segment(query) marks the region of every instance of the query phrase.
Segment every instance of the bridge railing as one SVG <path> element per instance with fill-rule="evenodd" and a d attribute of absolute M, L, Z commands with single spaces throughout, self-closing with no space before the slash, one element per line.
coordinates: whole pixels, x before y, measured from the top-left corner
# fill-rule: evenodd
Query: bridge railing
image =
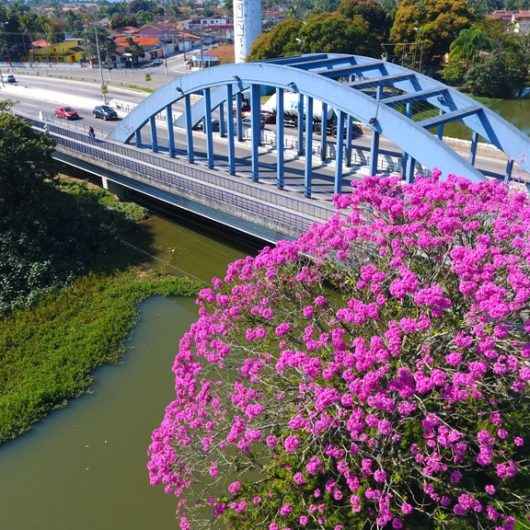
<path fill-rule="evenodd" d="M 315 220 L 302 214 L 289 211 L 235 192 L 219 186 L 190 179 L 161 168 L 149 165 L 133 159 L 120 156 L 94 145 L 77 141 L 60 136 L 55 136 L 59 145 L 74 153 L 83 154 L 95 159 L 103 160 L 118 171 L 127 170 L 139 175 L 134 179 L 157 187 L 161 186 L 169 191 L 178 193 L 189 194 L 232 207 L 236 210 L 246 213 L 248 217 L 254 217 L 258 220 L 265 220 L 275 225 L 281 225 L 296 233 L 300 233 L 306 230 Z"/>
<path fill-rule="evenodd" d="M 159 177 L 159 171 L 164 169 L 164 174 L 177 174 L 251 198 L 258 200 L 276 207 L 294 211 L 318 220 L 327 220 L 334 212 L 333 207 L 297 196 L 293 193 L 277 191 L 269 187 L 244 181 L 242 177 L 233 177 L 227 174 L 223 174 L 203 168 L 197 165 L 179 161 L 173 158 L 148 152 L 125 145 L 103 140 L 93 140 L 83 132 L 53 124 L 48 124 L 48 132 L 62 145 L 71 149 L 103 160 L 119 167 L 125 167 L 139 174 Z M 34 126 L 43 129 L 44 123 L 38 120 L 28 119 Z M 164 175 L 163 181 L 167 186 L 167 179 Z"/>

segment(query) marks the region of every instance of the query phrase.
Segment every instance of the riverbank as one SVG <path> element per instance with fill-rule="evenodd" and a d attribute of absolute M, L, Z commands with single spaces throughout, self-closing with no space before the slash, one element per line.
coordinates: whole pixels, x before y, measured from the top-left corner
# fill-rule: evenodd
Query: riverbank
<path fill-rule="evenodd" d="M 41 295 L 30 307 L 16 309 L 0 317 L 0 443 L 16 438 L 54 409 L 65 405 L 68 401 L 87 391 L 93 383 L 93 370 L 100 365 L 117 362 L 123 352 L 123 341 L 136 321 L 139 303 L 152 295 L 175 296 L 192 296 L 202 283 L 184 275 L 161 274 L 145 256 L 151 256 L 150 240 L 142 224 L 137 206 L 119 202 L 114 196 L 95 187 L 66 179 L 62 191 L 83 200 L 92 195 L 102 207 L 115 212 L 118 225 L 120 216 L 128 219 L 127 242 L 118 235 L 117 242 L 112 251 L 94 257 L 90 270 L 64 287 L 54 289 Z M 119 226 L 108 227 L 119 230 Z"/>

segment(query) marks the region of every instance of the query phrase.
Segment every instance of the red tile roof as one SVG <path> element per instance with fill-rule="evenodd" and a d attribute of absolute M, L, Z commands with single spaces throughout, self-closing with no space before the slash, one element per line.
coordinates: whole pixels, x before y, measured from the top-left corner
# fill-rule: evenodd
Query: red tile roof
<path fill-rule="evenodd" d="M 49 44 L 47 40 L 43 39 L 39 39 L 37 40 L 32 42 L 32 46 L 35 48 L 42 48 L 49 47 Z"/>

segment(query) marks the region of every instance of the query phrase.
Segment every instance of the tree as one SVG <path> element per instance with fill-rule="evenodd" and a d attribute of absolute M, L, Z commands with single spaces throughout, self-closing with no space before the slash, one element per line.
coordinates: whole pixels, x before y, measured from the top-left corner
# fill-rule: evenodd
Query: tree
<path fill-rule="evenodd" d="M 513 530 L 517 519 L 525 521 L 530 504 L 529 475 L 530 384 L 529 331 L 530 272 L 527 263 L 530 211 L 529 196 L 495 181 L 472 182 L 452 175 L 443 182 L 437 170 L 407 186 L 398 178 L 368 178 L 356 182 L 352 193 L 339 195 L 334 204 L 341 211 L 324 223 L 314 225 L 296 241 L 287 241 L 230 264 L 222 278 L 216 278 L 198 294 L 198 318 L 183 336 L 172 366 L 175 393 L 159 427 L 152 432 L 148 466 L 150 484 L 160 484 L 179 500 L 181 530 L 202 528 L 348 530 L 386 529 L 457 530 Z"/>
<path fill-rule="evenodd" d="M 502 98 L 511 98 L 517 96 L 527 83 L 529 73 L 528 66 L 528 59 L 522 54 L 514 50 L 502 49 L 501 50 L 490 54 L 484 59 L 473 65 L 471 67 L 464 77 L 465 87 L 475 95 Z"/>
<path fill-rule="evenodd" d="M 466 0 L 402 0 L 398 6 L 390 34 L 391 41 L 396 45 L 396 54 L 400 55 L 403 44 L 417 43 L 423 57 L 423 63 L 428 67 L 435 70 L 441 65 L 444 55 L 449 51 L 450 45 L 462 29 L 470 27 L 474 20 L 474 13 Z"/>
<path fill-rule="evenodd" d="M 9 112 L 9 104 L 0 101 L 0 218 L 4 218 L 19 210 L 22 203 L 28 204 L 32 200 L 38 201 L 38 193 L 39 185 L 46 179 L 50 179 L 55 175 L 56 165 L 51 156 L 54 149 L 54 143 L 47 137 L 34 132 L 24 121 Z"/>
<path fill-rule="evenodd" d="M 348 19 L 352 19 L 357 16 L 362 18 L 367 24 L 368 37 L 376 42 L 368 46 L 372 51 L 371 55 L 379 55 L 382 50 L 382 44 L 388 42 L 390 28 L 392 20 L 390 15 L 380 3 L 375 0 L 341 0 L 338 8 L 338 12 Z"/>
<path fill-rule="evenodd" d="M 27 8 L 22 7 L 17 4 L 4 6 L 0 3 L 0 59 L 6 61 L 20 61 L 26 56 L 28 51 L 31 47 L 31 40 L 22 23 L 22 15 Z"/>
<path fill-rule="evenodd" d="M 143 58 L 145 54 L 144 48 L 133 41 L 133 39 L 129 37 L 128 39 L 128 45 L 125 51 L 126 53 L 130 54 L 133 65 L 137 65 L 140 58 Z"/>
<path fill-rule="evenodd" d="M 471 66 L 479 60 L 479 55 L 484 52 L 489 52 L 495 47 L 495 41 L 491 32 L 488 32 L 484 24 L 476 24 L 469 28 L 462 30 L 450 46 L 450 51 L 448 61 L 443 70 L 443 76 L 445 80 L 452 84 L 460 84 L 463 80 L 464 76 Z"/>
<path fill-rule="evenodd" d="M 300 44 L 299 35 L 302 24 L 299 20 L 293 19 L 286 19 L 281 22 L 270 31 L 262 33 L 253 43 L 251 54 L 249 60 L 258 60 L 296 54 L 300 52 Z"/>
<path fill-rule="evenodd" d="M 368 54 L 369 45 L 367 42 L 368 33 L 367 24 L 361 17 L 356 16 L 349 20 L 338 13 L 327 13 L 310 16 L 303 24 L 299 35 L 300 41 L 300 48 L 303 53 L 322 52 L 353 53 Z"/>
<path fill-rule="evenodd" d="M 116 50 L 116 45 L 108 30 L 100 26 L 88 26 L 83 35 L 86 45 L 87 55 L 93 60 L 97 60 L 96 31 L 98 39 L 101 58 L 102 63 L 110 63 Z"/>
<path fill-rule="evenodd" d="M 313 0 L 313 6 L 312 13 L 326 13 L 335 11 L 337 8 L 340 0 Z"/>
<path fill-rule="evenodd" d="M 506 98 L 515 97 L 526 84 L 528 73 L 528 62 L 530 57 L 528 45 L 528 38 L 507 32 L 505 27 L 500 22 L 486 20 L 475 24 L 470 28 L 461 31 L 459 35 L 452 44 L 447 65 L 443 68 L 443 78 L 451 84 L 464 84 L 466 89 L 477 95 Z"/>
<path fill-rule="evenodd" d="M 115 245 L 117 232 L 125 227 L 123 214 L 101 207 L 95 194 L 86 192 L 85 188 L 79 186 L 80 193 L 74 195 L 62 192 L 62 185 L 55 179 L 57 166 L 53 158 L 54 142 L 49 136 L 36 132 L 23 120 L 11 114 L 5 104 L 0 104 L 0 313 L 32 302 L 39 293 L 50 288 L 62 286 L 84 272 Z"/>
<path fill-rule="evenodd" d="M 134 15 L 123 13 L 116 13 L 112 15 L 110 21 L 110 25 L 111 29 L 122 28 L 128 26 L 137 26 L 138 23 L 136 15 Z"/>
<path fill-rule="evenodd" d="M 273 30 L 263 33 L 254 43 L 250 60 L 257 60 L 301 53 L 328 52 L 370 54 L 374 53 L 374 42 L 368 35 L 367 24 L 361 17 L 355 16 L 351 19 L 347 19 L 338 13 L 313 14 L 303 22 L 292 19 L 288 19 L 277 25 Z"/>

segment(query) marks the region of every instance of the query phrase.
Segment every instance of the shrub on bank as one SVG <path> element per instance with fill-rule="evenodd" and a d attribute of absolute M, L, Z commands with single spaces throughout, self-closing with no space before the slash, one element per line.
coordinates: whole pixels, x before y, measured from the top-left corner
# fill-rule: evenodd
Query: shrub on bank
<path fill-rule="evenodd" d="M 530 286 L 529 198 L 494 182 L 472 183 L 452 176 L 442 183 L 437 175 L 406 186 L 395 179 L 368 178 L 358 184 L 352 194 L 336 198 L 339 213 L 325 224 L 315 225 L 297 240 L 232 263 L 223 279 L 217 278 L 198 296 L 199 318 L 182 338 L 173 366 L 176 396 L 166 409 L 162 423 L 152 434 L 148 466 L 151 481 L 179 498 L 181 530 L 202 525 L 205 505 L 225 527 L 282 529 L 312 528 L 340 530 L 354 528 L 514 528 L 515 516 L 525 517 L 530 501 L 528 433 L 530 425 L 530 347 L 528 343 Z M 199 487 L 201 497 L 188 495 Z"/>

